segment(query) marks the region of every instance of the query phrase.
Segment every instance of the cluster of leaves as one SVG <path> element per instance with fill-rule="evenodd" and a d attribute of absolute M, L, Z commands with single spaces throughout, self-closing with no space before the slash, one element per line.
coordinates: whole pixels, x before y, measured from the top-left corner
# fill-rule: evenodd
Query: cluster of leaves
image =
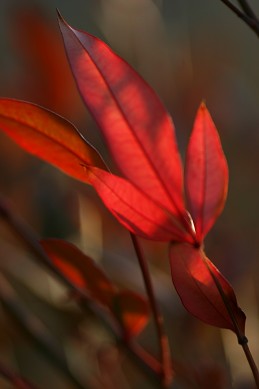
<path fill-rule="evenodd" d="M 169 255 L 173 282 L 183 304 L 190 313 L 209 324 L 234 331 L 241 343 L 244 338 L 245 326 L 245 315 L 239 307 L 232 287 L 206 255 L 203 248 L 203 240 L 224 208 L 228 184 L 228 168 L 216 128 L 204 103 L 198 109 L 187 150 L 184 173 L 176 140 L 172 120 L 159 99 L 147 83 L 121 58 L 112 51 L 104 42 L 89 34 L 72 28 L 60 16 L 59 21 L 69 62 L 79 90 L 84 102 L 96 121 L 105 138 L 112 155 L 121 172 L 121 177 L 111 173 L 100 155 L 82 136 L 72 124 L 62 117 L 40 106 L 23 101 L 0 98 L 0 129 L 28 152 L 48 162 L 74 178 L 93 186 L 105 205 L 121 224 L 134 234 L 147 239 L 169 242 L 170 248 Z M 74 246 L 64 241 L 50 240 L 41 243 L 57 268 L 75 284 L 111 313 L 120 324 L 128 337 L 137 335 L 146 324 L 148 316 L 147 303 L 137 294 L 127 291 L 119 291 L 94 263 Z"/>

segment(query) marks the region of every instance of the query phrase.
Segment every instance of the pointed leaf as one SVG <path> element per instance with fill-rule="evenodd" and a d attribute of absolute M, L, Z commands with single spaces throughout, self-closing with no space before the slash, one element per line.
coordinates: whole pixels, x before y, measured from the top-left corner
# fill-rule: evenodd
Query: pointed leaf
<path fill-rule="evenodd" d="M 176 218 L 154 201 L 147 195 L 143 193 L 128 181 L 124 179 L 97 168 L 91 168 L 91 173 L 89 176 L 89 181 L 94 187 L 106 206 L 118 220 L 122 224 L 129 230 L 134 233 L 145 238 L 162 241 L 192 241 L 190 237 Z"/>
<path fill-rule="evenodd" d="M 20 146 L 28 152 L 48 162 L 74 178 L 84 182 L 88 182 L 88 164 L 105 168 L 105 166 L 97 151 L 89 144 L 85 140 L 71 123 L 66 120 L 62 117 L 48 110 L 37 105 L 17 100 L 7 99 L 0 99 L 0 129 Z"/>
<path fill-rule="evenodd" d="M 226 199 L 228 184 L 228 169 L 226 160 L 222 148 L 218 133 L 209 113 L 204 103 L 202 103 L 197 114 L 187 150 L 185 174 L 185 184 L 187 204 L 193 219 L 197 235 L 198 240 L 202 241 L 204 237 L 213 225 L 216 219 L 223 209 Z"/>
<path fill-rule="evenodd" d="M 120 322 L 128 337 L 131 338 L 136 336 L 143 330 L 147 323 L 149 319 L 149 306 L 146 300 L 140 295 L 136 293 L 129 290 L 124 290 L 117 293 L 114 298 L 113 303 L 113 312 L 115 316 Z"/>
<path fill-rule="evenodd" d="M 112 306 L 113 297 L 116 292 L 116 288 L 99 267 L 95 263 L 91 258 L 86 255 L 74 245 L 63 240 L 55 239 L 46 239 L 41 241 L 41 245 L 49 257 L 64 275 L 79 287 L 85 289 L 89 294 L 92 297 L 97 301 L 108 308 Z"/>
<path fill-rule="evenodd" d="M 70 26 L 60 17 L 60 26 L 68 58 L 76 81 L 84 102 L 93 115 L 104 135 L 115 160 L 124 175 L 139 188 L 179 218 L 180 222 L 186 225 L 184 203 L 183 199 L 182 166 L 175 138 L 174 127 L 168 114 L 155 93 L 141 77 L 122 59 L 111 50 L 104 42 L 89 34 L 75 29 Z"/>
<path fill-rule="evenodd" d="M 219 271 L 205 255 L 203 251 L 188 244 L 172 244 L 170 250 L 171 273 L 173 282 L 183 304 L 189 312 L 201 320 L 207 323 L 217 327 L 230 329 L 236 333 L 236 329 L 224 304 L 220 293 L 213 278 L 214 276 L 224 293 L 234 315 L 242 334 L 245 330 L 245 316 L 243 312 L 239 307 L 232 287 Z"/>

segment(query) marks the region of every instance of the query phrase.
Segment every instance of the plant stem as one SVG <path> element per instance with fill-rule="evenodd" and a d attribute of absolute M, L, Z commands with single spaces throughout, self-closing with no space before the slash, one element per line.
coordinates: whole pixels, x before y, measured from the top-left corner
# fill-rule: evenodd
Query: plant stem
<path fill-rule="evenodd" d="M 256 365 L 250 350 L 248 344 L 249 343 L 244 343 L 246 344 L 242 344 L 242 347 L 246 356 L 247 360 L 249 364 L 254 377 L 254 380 L 256 384 L 257 389 L 259 388 L 259 374 L 258 369 Z"/>
<path fill-rule="evenodd" d="M 168 337 L 167 336 L 164 329 L 163 318 L 159 311 L 155 298 L 153 287 L 150 274 L 147 263 L 140 245 L 136 236 L 131 233 L 131 237 L 136 254 L 138 259 L 142 274 L 147 294 L 149 301 L 155 324 L 160 348 L 161 359 L 163 384 L 165 388 L 169 387 L 172 380 L 173 375 Z"/>
<path fill-rule="evenodd" d="M 231 2 L 232 1 L 226 0 L 219 0 L 224 4 L 234 13 L 250 27 L 255 33 L 259 38 L 259 21 L 255 18 L 247 15 L 249 14 L 245 13 L 244 13 Z"/>
<path fill-rule="evenodd" d="M 257 20 L 257 17 L 253 10 L 246 0 L 238 0 L 238 2 L 244 13 L 249 17 L 253 19 Z"/>
<path fill-rule="evenodd" d="M 247 338 L 242 331 L 239 326 L 234 313 L 227 297 L 220 283 L 211 270 L 207 262 L 207 260 L 205 256 L 204 258 L 204 262 L 217 288 L 224 304 L 226 308 L 233 325 L 235 329 L 235 332 L 237 336 L 238 342 L 242 347 L 249 365 L 253 375 L 256 386 L 257 389 L 259 389 L 259 372 L 249 348 L 248 344 L 248 340 Z"/>

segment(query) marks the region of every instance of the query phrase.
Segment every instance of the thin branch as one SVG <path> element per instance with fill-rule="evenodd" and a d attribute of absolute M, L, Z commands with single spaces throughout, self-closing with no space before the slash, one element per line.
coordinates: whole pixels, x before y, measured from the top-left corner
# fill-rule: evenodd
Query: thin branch
<path fill-rule="evenodd" d="M 31 383 L 26 379 L 19 375 L 13 372 L 8 368 L 1 362 L 0 363 L 0 375 L 3 377 L 12 384 L 13 387 L 17 389 L 38 389 L 35 385 Z"/>
<path fill-rule="evenodd" d="M 255 20 L 259 20 L 258 19 L 256 15 L 250 5 L 246 0 L 238 0 L 238 2 L 244 13 L 249 17 Z"/>
<path fill-rule="evenodd" d="M 219 0 L 225 5 L 242 20 L 255 32 L 255 33 L 259 38 L 259 22 L 258 20 L 251 17 L 244 13 L 231 2 L 232 1 L 226 0 Z"/>
<path fill-rule="evenodd" d="M 250 350 L 248 344 L 248 343 L 242 345 L 243 349 L 249 364 L 254 377 L 254 378 L 257 388 L 259 388 L 259 373 L 256 365 Z"/>
<path fill-rule="evenodd" d="M 163 383 L 165 388 L 169 387 L 172 381 L 173 374 L 172 367 L 168 338 L 166 334 L 164 329 L 163 318 L 159 311 L 154 294 L 154 292 L 150 274 L 143 252 L 140 246 L 137 238 L 134 234 L 130 234 L 136 254 L 138 259 L 142 274 L 148 298 L 153 315 L 154 320 L 158 337 L 160 348 L 161 359 L 162 367 L 162 375 Z"/>
<path fill-rule="evenodd" d="M 207 262 L 206 258 L 205 257 L 204 262 L 216 286 L 224 304 L 226 308 L 235 330 L 238 340 L 238 342 L 242 347 L 251 370 L 253 375 L 256 386 L 257 389 L 259 389 L 259 372 L 249 348 L 248 344 L 248 340 L 246 336 L 244 335 L 239 326 L 234 313 L 227 297 L 220 283 L 211 270 Z"/>
<path fill-rule="evenodd" d="M 45 325 L 37 316 L 32 313 L 22 304 L 13 288 L 4 276 L 0 275 L 0 299 L 3 305 L 8 312 L 17 322 L 30 337 L 55 364 L 70 380 L 78 389 L 87 389 L 87 386 L 78 381 L 78 380 L 68 368 L 64 354 L 53 336 Z"/>

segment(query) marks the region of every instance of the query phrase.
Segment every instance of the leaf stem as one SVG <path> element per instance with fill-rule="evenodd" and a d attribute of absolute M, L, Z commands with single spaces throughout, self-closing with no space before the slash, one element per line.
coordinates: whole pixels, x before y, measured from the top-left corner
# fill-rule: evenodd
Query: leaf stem
<path fill-rule="evenodd" d="M 259 389 L 259 374 L 257 366 L 254 360 L 248 345 L 248 339 L 245 335 L 241 330 L 239 326 L 234 313 L 227 297 L 220 283 L 211 270 L 207 262 L 207 260 L 205 256 L 204 257 L 204 262 L 217 288 L 231 320 L 235 329 L 235 332 L 237 336 L 238 342 L 242 347 L 246 357 L 248 363 L 252 372 L 256 386 L 257 389 Z"/>
<path fill-rule="evenodd" d="M 256 384 L 256 388 L 258 389 L 259 387 L 259 374 L 258 370 L 257 365 L 256 365 L 250 350 L 248 344 L 249 343 L 244 343 L 246 344 L 242 344 L 242 347 L 246 356 L 248 362 L 254 377 L 254 380 Z"/>
<path fill-rule="evenodd" d="M 163 384 L 165 388 L 169 387 L 172 381 L 173 374 L 171 361 L 170 350 L 168 339 L 164 329 L 163 318 L 159 311 L 155 298 L 153 287 L 150 274 L 146 260 L 141 247 L 136 236 L 131 233 L 131 237 L 132 241 L 141 270 L 147 294 L 149 301 L 155 324 L 160 348 L 161 359 Z"/>

